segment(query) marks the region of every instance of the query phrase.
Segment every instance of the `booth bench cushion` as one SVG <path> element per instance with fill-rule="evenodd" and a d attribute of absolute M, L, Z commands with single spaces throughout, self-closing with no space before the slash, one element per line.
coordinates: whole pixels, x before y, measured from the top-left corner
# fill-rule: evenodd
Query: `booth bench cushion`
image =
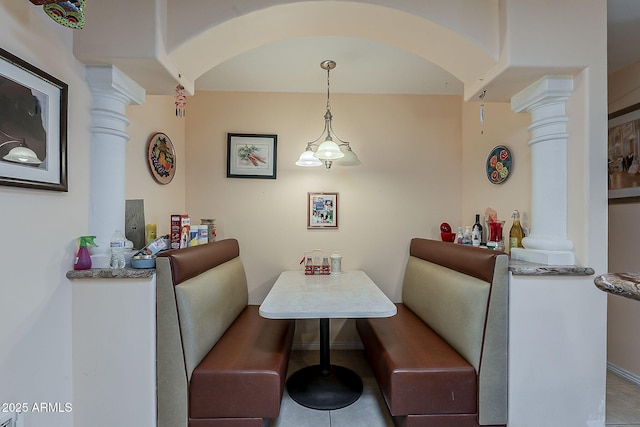
<path fill-rule="evenodd" d="M 378 380 L 392 415 L 442 413 L 475 413 L 477 403 L 475 369 L 448 344 L 411 311 L 402 304 L 397 304 L 397 315 L 386 319 L 368 319 L 359 323 L 359 331 L 363 340 L 367 342 L 367 353 L 379 355 L 370 359 L 374 371 L 391 375 L 377 375 Z"/>
<path fill-rule="evenodd" d="M 281 349 L 290 347 L 293 331 L 288 320 L 268 320 L 260 317 L 257 305 L 249 305 L 234 322 L 192 373 L 190 388 L 190 418 L 253 417 L 274 418 L 278 416 L 285 378 L 289 353 Z"/>

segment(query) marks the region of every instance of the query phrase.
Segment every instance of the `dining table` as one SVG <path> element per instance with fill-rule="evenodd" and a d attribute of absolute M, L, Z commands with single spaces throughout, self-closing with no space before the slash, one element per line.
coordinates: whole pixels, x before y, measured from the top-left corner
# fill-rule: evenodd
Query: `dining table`
<path fill-rule="evenodd" d="M 331 364 L 330 357 L 330 318 L 356 318 L 391 317 L 397 313 L 396 306 L 364 272 L 359 270 L 350 270 L 328 275 L 307 275 L 302 271 L 282 271 L 258 310 L 262 317 L 274 319 L 319 319 L 320 345 L 320 364 L 305 367 L 293 373 L 287 381 L 287 390 L 291 398 L 302 406 L 320 410 L 331 410 L 345 407 L 355 402 L 362 393 L 363 387 L 362 380 L 356 372 L 345 367 Z"/>

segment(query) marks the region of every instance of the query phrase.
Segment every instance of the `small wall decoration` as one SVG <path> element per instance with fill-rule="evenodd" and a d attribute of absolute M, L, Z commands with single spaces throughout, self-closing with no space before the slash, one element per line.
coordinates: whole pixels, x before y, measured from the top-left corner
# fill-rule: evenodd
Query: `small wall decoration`
<path fill-rule="evenodd" d="M 629 107 L 609 115 L 607 152 L 608 164 L 608 198 L 610 204 L 640 202 L 640 103 Z"/>
<path fill-rule="evenodd" d="M 501 184 L 505 182 L 512 172 L 513 158 L 509 148 L 500 144 L 499 146 L 494 147 L 487 158 L 486 165 L 486 173 L 487 177 L 492 184 Z"/>
<path fill-rule="evenodd" d="M 67 1 L 48 2 L 42 6 L 46 14 L 56 22 L 61 25 L 74 29 L 80 29 L 84 28 L 85 20 L 85 14 L 84 12 L 86 0 L 71 0 Z"/>
<path fill-rule="evenodd" d="M 308 192 L 308 198 L 307 221 L 307 229 L 338 229 L 338 193 Z"/>
<path fill-rule="evenodd" d="M 227 178 L 253 178 L 276 179 L 277 153 L 277 135 L 269 134 L 250 134 L 228 133 L 227 144 Z"/>
<path fill-rule="evenodd" d="M 67 115 L 68 85 L 0 48 L 0 185 L 14 186 L 67 192 Z"/>
<path fill-rule="evenodd" d="M 148 162 L 151 174 L 157 182 L 164 185 L 170 183 L 175 174 L 176 168 L 176 160 L 174 147 L 169 137 L 163 133 L 154 133 L 151 137 L 148 144 L 147 153 Z"/>

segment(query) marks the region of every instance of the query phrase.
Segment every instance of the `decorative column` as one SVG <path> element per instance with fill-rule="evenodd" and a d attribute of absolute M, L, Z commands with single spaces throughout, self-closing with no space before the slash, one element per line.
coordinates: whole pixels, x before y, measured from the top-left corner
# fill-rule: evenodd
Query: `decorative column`
<path fill-rule="evenodd" d="M 114 66 L 86 66 L 86 78 L 92 95 L 91 114 L 92 119 L 91 166 L 89 232 L 97 236 L 96 241 L 98 248 L 92 248 L 92 268 L 104 268 L 109 266 L 108 248 L 110 239 L 116 229 L 121 230 L 124 234 L 125 212 L 126 146 L 129 136 L 125 130 L 129 122 L 126 116 L 126 106 L 130 104 L 143 104 L 145 100 L 145 90 Z"/>
<path fill-rule="evenodd" d="M 565 104 L 573 89 L 573 79 L 569 76 L 546 76 L 514 96 L 511 100 L 512 110 L 517 113 L 526 112 L 531 114 L 531 124 L 528 128 L 531 134 L 529 144 L 531 151 L 531 220 L 530 235 L 524 238 L 522 243 L 525 249 L 517 248 L 511 250 L 511 258 L 549 265 L 575 265 L 575 256 L 573 252 L 573 242 L 567 238 L 568 213 L 567 160 L 567 126 L 568 118 L 565 113 Z"/>

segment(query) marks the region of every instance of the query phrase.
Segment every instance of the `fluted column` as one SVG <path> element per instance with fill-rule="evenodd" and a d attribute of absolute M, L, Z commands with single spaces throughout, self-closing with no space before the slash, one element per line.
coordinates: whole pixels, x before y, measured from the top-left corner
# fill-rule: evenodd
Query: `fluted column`
<path fill-rule="evenodd" d="M 90 201 L 89 232 L 97 237 L 96 241 L 99 246 L 92 253 L 92 267 L 106 267 L 108 263 L 105 253 L 109 246 L 109 241 L 116 228 L 124 232 L 125 214 L 126 154 L 126 143 L 129 139 L 126 129 L 129 123 L 126 114 L 126 106 L 130 104 L 143 104 L 145 100 L 145 90 L 114 66 L 87 66 L 86 71 L 86 78 L 92 95 L 91 112 L 92 121 L 91 126 L 92 137 L 91 146 Z"/>
<path fill-rule="evenodd" d="M 511 258 L 551 265 L 572 265 L 576 262 L 573 250 L 573 242 L 567 238 L 568 212 L 567 159 L 567 117 L 565 111 L 566 102 L 573 89 L 573 79 L 569 76 L 546 76 L 513 97 L 511 101 L 512 110 L 517 113 L 526 112 L 531 114 L 531 123 L 529 127 L 531 138 L 528 143 L 531 150 L 531 214 L 530 235 L 523 239 L 524 249 L 515 248 L 511 250 Z"/>

